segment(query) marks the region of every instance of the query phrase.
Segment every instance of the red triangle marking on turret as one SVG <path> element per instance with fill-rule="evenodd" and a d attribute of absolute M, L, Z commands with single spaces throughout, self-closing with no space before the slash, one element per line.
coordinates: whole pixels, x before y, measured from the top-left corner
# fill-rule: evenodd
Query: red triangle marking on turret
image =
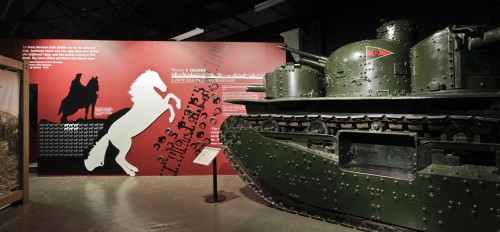
<path fill-rule="evenodd" d="M 386 56 L 393 54 L 395 54 L 394 53 L 388 50 L 382 48 L 371 46 L 366 46 L 366 61 L 370 61 Z"/>

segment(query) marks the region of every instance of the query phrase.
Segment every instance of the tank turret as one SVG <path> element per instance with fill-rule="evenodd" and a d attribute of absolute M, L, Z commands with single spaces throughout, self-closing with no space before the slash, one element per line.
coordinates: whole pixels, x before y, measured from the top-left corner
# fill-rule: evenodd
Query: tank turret
<path fill-rule="evenodd" d="M 266 73 L 264 78 L 265 84 L 264 86 L 251 86 L 247 87 L 247 92 L 265 92 L 266 99 L 285 98 L 295 98 L 318 97 L 324 97 L 324 79 L 322 74 L 317 70 L 306 65 L 302 65 L 299 63 L 287 63 L 274 70 L 276 71 L 270 73 Z"/>
<path fill-rule="evenodd" d="M 389 22 L 383 23 L 380 27 L 376 29 L 377 35 L 377 39 L 381 39 L 395 42 L 406 47 L 410 47 L 413 46 L 416 40 L 417 30 L 416 26 L 410 21 L 406 20 L 394 20 Z"/>
<path fill-rule="evenodd" d="M 493 49 L 488 49 L 487 46 L 500 42 L 500 28 L 498 28 L 488 31 L 489 28 L 482 26 L 451 26 L 436 32 L 412 47 L 411 51 L 412 73 L 412 93 L 417 95 L 422 94 L 457 94 L 471 92 L 495 92 L 500 90 L 500 75 L 495 72 L 495 59 L 500 59 L 495 54 Z"/>
<path fill-rule="evenodd" d="M 265 75 L 265 86 L 250 86 L 248 91 L 266 91 L 266 100 L 229 99 L 225 101 L 245 105 L 248 114 L 229 116 L 221 126 L 220 139 L 224 153 L 238 174 L 248 186 L 272 205 L 285 211 L 369 231 L 500 231 L 500 81 L 499 58 L 500 27 L 488 27 L 479 25 L 451 26 L 441 29 L 415 44 L 416 27 L 408 20 L 394 20 L 383 24 L 376 30 L 377 38 L 350 43 L 337 49 L 327 57 L 285 47 L 281 49 L 299 54 L 302 58 L 296 63 L 287 63 Z"/>
<path fill-rule="evenodd" d="M 343 46 L 332 53 L 327 62 L 325 73 L 328 79 L 329 83 L 326 88 L 327 96 L 334 97 L 351 97 L 355 96 L 360 97 L 385 96 L 404 96 L 410 94 L 410 78 L 409 61 L 410 46 L 413 45 L 413 39 L 415 36 L 415 28 L 409 21 L 403 20 L 398 20 L 385 23 L 377 29 L 377 39 L 356 42 Z"/>

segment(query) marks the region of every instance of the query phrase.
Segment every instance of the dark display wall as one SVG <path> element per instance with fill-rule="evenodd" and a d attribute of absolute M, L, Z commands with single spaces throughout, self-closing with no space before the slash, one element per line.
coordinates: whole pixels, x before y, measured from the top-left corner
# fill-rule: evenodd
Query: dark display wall
<path fill-rule="evenodd" d="M 264 97 L 259 93 L 246 93 L 245 88 L 250 84 L 262 84 L 264 73 L 269 72 L 285 62 L 285 53 L 277 47 L 278 43 L 227 43 L 191 42 L 105 41 L 71 40 L 30 40 L 23 43 L 19 53 L 22 59 L 29 61 L 30 73 L 30 83 L 38 85 L 39 174 L 115 174 L 142 175 L 210 175 L 212 168 L 192 163 L 194 159 L 206 146 L 219 147 L 218 134 L 221 123 L 229 115 L 246 112 L 243 107 L 222 102 L 228 98 L 258 99 Z M 235 173 L 222 155 L 218 173 L 229 174 Z"/>

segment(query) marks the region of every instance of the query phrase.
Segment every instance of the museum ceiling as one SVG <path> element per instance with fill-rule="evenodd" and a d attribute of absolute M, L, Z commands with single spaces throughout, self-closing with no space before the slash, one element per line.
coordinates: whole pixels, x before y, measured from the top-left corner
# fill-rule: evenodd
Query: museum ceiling
<path fill-rule="evenodd" d="M 96 1 L 82 0 L 0 0 L 0 39 L 77 39 L 106 40 L 152 40 L 167 41 L 178 35 L 192 30 L 198 27 L 204 29 L 204 33 L 186 40 L 198 41 L 279 42 L 283 41 L 280 33 L 300 27 L 307 34 L 315 38 L 323 38 L 330 43 L 338 43 L 329 47 L 323 45 L 322 53 L 351 41 L 374 36 L 373 28 L 379 25 L 379 19 L 407 19 L 415 22 L 419 29 L 419 35 L 425 36 L 442 27 L 454 24 L 484 24 L 499 25 L 500 17 L 497 13 L 500 9 L 500 0 L 481 0 L 477 2 L 466 2 L 458 4 L 452 0 L 437 1 L 424 0 L 408 5 L 407 1 L 393 0 L 363 1 L 345 1 L 333 6 L 329 0 L 155 0 L 100 0 Z M 255 7 L 265 2 L 275 3 L 260 10 Z M 322 40 L 313 40 L 316 45 Z"/>
<path fill-rule="evenodd" d="M 201 41 L 218 41 L 223 40 L 244 41 L 245 36 L 249 38 L 273 27 L 292 27 L 297 18 L 306 14 L 310 15 L 314 8 L 319 8 L 320 1 L 311 1 L 289 0 L 278 0 L 277 4 L 260 11 L 255 11 L 255 6 L 266 0 L 171 0 L 165 1 L 143 0 L 103 0 L 99 1 L 77 0 L 0 0 L 1 18 L 0 38 L 33 39 L 41 38 L 58 39 L 134 40 L 169 40 L 173 37 L 196 28 L 203 28 L 206 32 L 191 39 Z M 280 37 L 278 33 L 274 36 Z"/>

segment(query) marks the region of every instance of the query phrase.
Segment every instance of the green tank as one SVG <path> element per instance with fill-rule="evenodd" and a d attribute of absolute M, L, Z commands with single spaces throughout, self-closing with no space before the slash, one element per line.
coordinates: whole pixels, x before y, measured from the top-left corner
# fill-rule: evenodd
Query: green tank
<path fill-rule="evenodd" d="M 221 127 L 220 137 L 224 154 L 243 181 L 260 196 L 277 208 L 293 213 L 369 231 L 404 231 L 408 230 L 429 231 L 500 231 L 500 223 L 500 59 L 499 55 L 500 27 L 474 26 L 448 26 L 415 44 L 416 27 L 407 20 L 396 20 L 385 23 L 377 29 L 377 39 L 354 42 L 339 48 L 328 57 L 321 56 L 285 47 L 282 49 L 302 55 L 298 63 L 287 63 L 265 75 L 265 86 L 250 86 L 247 91 L 261 91 L 266 93 L 266 100 L 231 99 L 226 102 L 245 105 L 248 114 L 229 116 Z"/>

